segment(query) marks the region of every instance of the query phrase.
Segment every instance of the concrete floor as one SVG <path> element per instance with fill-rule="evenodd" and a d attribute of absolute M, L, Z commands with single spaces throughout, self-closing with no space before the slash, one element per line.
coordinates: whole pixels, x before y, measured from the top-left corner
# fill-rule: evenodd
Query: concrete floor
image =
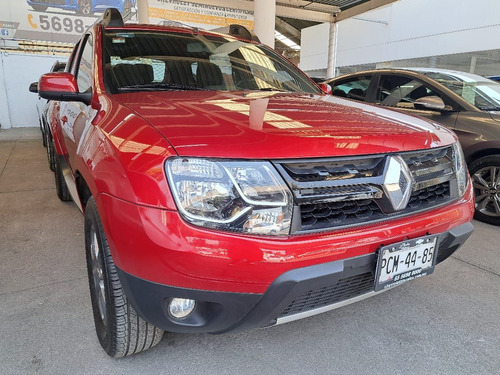
<path fill-rule="evenodd" d="M 111 359 L 102 351 L 94 332 L 85 267 L 82 216 L 74 204 L 60 202 L 56 196 L 52 174 L 49 170 L 39 129 L 0 130 L 0 374 L 316 374 L 500 374 L 500 235 L 498 227 L 475 222 L 476 231 L 466 245 L 452 257 L 436 268 L 434 274 L 404 285 L 374 298 L 314 317 L 272 328 L 219 336 L 166 334 L 159 345 L 147 352 L 120 360 Z"/>

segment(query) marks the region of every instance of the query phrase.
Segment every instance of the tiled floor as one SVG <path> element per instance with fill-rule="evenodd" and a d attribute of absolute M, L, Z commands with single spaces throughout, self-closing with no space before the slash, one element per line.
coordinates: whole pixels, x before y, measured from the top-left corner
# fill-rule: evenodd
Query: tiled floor
<path fill-rule="evenodd" d="M 0 130 L 0 374 L 232 374 L 468 374 L 500 374 L 500 228 L 475 222 L 476 231 L 463 248 L 437 268 L 434 274 L 362 302 L 304 320 L 273 328 L 220 336 L 167 334 L 158 346 L 149 351 L 126 359 L 116 360 L 108 358 L 101 349 L 94 332 L 86 275 L 83 242 L 83 217 L 74 204 L 60 202 L 56 196 L 52 175 L 49 171 L 39 129 Z"/>

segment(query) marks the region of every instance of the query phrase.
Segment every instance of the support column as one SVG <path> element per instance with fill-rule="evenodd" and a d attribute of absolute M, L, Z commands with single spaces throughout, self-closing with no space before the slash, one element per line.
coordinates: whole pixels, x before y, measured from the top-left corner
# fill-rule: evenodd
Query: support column
<path fill-rule="evenodd" d="M 138 0 L 137 3 L 137 8 L 138 16 L 137 14 L 138 22 L 138 23 L 145 24 L 149 24 L 149 1 L 147 0 Z"/>
<path fill-rule="evenodd" d="M 254 0 L 254 32 L 259 38 L 261 42 L 273 48 L 275 44 L 275 27 L 276 5 L 276 0 Z"/>
<path fill-rule="evenodd" d="M 6 129 L 10 129 L 11 127 L 10 109 L 9 104 L 6 84 L 5 77 L 5 69 L 4 58 L 7 57 L 7 53 L 0 50 L 0 129 L 4 130 Z"/>
<path fill-rule="evenodd" d="M 331 22 L 330 25 L 329 41 L 327 69 L 326 78 L 333 78 L 336 74 L 336 68 L 337 46 L 338 26 L 337 22 Z"/>
<path fill-rule="evenodd" d="M 477 56 L 475 55 L 471 57 L 471 61 L 470 66 L 469 73 L 475 73 L 476 69 L 477 61 Z"/>

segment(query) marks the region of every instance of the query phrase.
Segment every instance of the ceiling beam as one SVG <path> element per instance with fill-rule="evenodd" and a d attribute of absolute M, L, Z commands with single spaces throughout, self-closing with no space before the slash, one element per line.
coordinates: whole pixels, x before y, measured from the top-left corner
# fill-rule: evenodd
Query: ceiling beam
<path fill-rule="evenodd" d="M 282 17 L 312 21 L 324 23 L 325 22 L 333 22 L 334 18 L 333 13 L 327 13 L 304 9 L 278 5 L 276 5 L 276 15 Z"/>
<path fill-rule="evenodd" d="M 371 0 L 366 2 L 348 9 L 341 12 L 337 14 L 336 18 L 336 22 L 357 16 L 358 15 L 375 9 L 395 2 L 400 0 Z"/>
<path fill-rule="evenodd" d="M 277 5 L 281 5 L 286 7 L 290 7 L 299 8 L 317 11 L 331 14 L 340 12 L 340 7 L 332 5 L 323 4 L 323 3 L 314 2 L 307 0 L 275 0 Z"/>
<path fill-rule="evenodd" d="M 279 28 L 284 31 L 292 37 L 300 41 L 301 37 L 301 31 L 297 29 L 283 20 L 278 17 L 277 16 L 275 22 L 276 28 Z"/>

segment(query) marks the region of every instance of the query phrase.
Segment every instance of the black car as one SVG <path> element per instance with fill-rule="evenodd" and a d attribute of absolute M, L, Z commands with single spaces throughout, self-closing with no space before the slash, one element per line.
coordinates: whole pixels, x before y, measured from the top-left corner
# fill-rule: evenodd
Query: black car
<path fill-rule="evenodd" d="M 500 84 L 486 78 L 473 74 L 439 69 L 407 68 L 403 69 L 381 69 L 358 72 L 325 81 L 332 87 L 332 95 L 390 107 L 409 114 L 423 116 L 439 123 L 455 131 L 459 138 L 473 179 L 476 203 L 475 218 L 481 221 L 500 226 Z"/>

